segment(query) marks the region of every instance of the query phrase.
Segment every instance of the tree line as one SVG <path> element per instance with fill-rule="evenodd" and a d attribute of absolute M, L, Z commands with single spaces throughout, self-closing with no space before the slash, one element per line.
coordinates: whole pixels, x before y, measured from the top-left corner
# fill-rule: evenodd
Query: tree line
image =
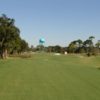
<path fill-rule="evenodd" d="M 85 53 L 89 56 L 94 55 L 96 55 L 100 53 L 100 40 L 98 40 L 96 44 L 93 43 L 93 39 L 95 39 L 95 37 L 94 36 L 90 36 L 89 38 L 84 41 L 83 41 L 80 39 L 73 41 L 70 43 L 67 49 L 69 53 Z"/>
<path fill-rule="evenodd" d="M 66 52 L 68 52 L 70 54 L 74 53 L 79 54 L 77 53 L 86 54 L 88 56 L 94 55 L 98 55 L 100 52 L 100 40 L 98 40 L 96 44 L 93 43 L 93 39 L 95 39 L 95 37 L 94 36 L 90 36 L 89 38 L 84 41 L 83 41 L 80 39 L 72 41 L 68 46 L 69 47 L 62 47 L 58 45 L 54 46 L 52 46 L 44 47 L 43 45 L 39 45 L 35 48 L 33 48 L 33 51 L 41 51 L 41 50 L 46 52 L 53 53 L 53 52 L 56 53 L 62 53 L 62 54 Z"/>
<path fill-rule="evenodd" d="M 94 36 L 90 36 L 89 38 L 84 41 L 83 41 L 80 39 L 72 41 L 68 46 L 69 47 L 62 47 L 58 45 L 54 46 L 50 46 L 46 47 L 43 45 L 39 45 L 36 47 L 32 46 L 29 48 L 28 44 L 25 40 L 21 38 L 20 34 L 20 30 L 15 24 L 15 20 L 12 18 L 7 17 L 4 13 L 1 17 L 0 15 L 0 57 L 4 59 L 5 58 L 7 58 L 8 54 L 21 54 L 22 52 L 31 51 L 35 52 L 40 51 L 44 51 L 50 53 L 66 53 L 64 52 L 73 53 L 84 53 L 88 55 L 88 56 L 95 55 L 99 54 L 100 52 L 100 41 L 99 39 L 95 45 L 92 40 L 96 38 Z"/>

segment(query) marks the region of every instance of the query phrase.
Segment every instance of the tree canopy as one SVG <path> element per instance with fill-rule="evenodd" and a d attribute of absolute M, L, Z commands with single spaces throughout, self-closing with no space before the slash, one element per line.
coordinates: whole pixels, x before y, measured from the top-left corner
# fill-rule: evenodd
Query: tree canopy
<path fill-rule="evenodd" d="M 7 17 L 4 13 L 1 17 L 0 15 L 0 53 L 2 58 L 6 58 L 8 53 L 9 51 L 9 53 L 14 51 L 12 50 L 16 50 L 18 53 L 18 50 L 21 50 L 22 45 L 21 47 L 22 40 L 20 36 L 20 31 L 18 27 L 16 26 L 15 25 L 15 20 L 12 18 Z M 26 43 L 27 45 L 26 41 L 24 41 L 24 45 Z M 27 46 L 28 48 L 28 45 Z"/>

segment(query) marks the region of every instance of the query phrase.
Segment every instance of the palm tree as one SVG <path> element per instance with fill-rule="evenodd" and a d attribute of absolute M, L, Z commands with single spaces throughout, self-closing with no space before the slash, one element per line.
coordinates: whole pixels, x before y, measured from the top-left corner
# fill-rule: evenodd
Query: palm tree
<path fill-rule="evenodd" d="M 86 50 L 86 53 L 89 54 L 93 53 L 94 49 L 93 43 L 93 39 L 96 38 L 94 36 L 90 36 L 86 41 L 85 40 L 83 44 Z"/>
<path fill-rule="evenodd" d="M 90 44 L 90 47 L 93 47 L 93 39 L 95 39 L 95 37 L 94 36 L 90 36 L 89 38 L 90 42 L 89 46 Z"/>
<path fill-rule="evenodd" d="M 78 47 L 80 48 L 81 47 L 83 43 L 82 40 L 78 39 L 76 42 L 78 43 Z"/>
<path fill-rule="evenodd" d="M 90 35 L 89 40 L 92 40 L 96 37 L 92 36 L 91 36 Z"/>
<path fill-rule="evenodd" d="M 68 48 L 68 52 L 71 53 L 75 53 L 77 48 L 77 41 L 73 41 L 69 44 Z"/>

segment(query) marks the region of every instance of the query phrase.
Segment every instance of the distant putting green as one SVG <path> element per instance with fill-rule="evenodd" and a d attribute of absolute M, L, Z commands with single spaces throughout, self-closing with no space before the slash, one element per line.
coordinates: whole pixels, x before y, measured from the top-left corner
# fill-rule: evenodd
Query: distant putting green
<path fill-rule="evenodd" d="M 77 55 L 62 55 L 58 56 L 51 54 L 34 54 L 32 58 L 20 59 L 22 58 L 10 58 L 6 60 L 0 60 L 0 100 L 100 100 L 100 57 L 85 57 Z"/>

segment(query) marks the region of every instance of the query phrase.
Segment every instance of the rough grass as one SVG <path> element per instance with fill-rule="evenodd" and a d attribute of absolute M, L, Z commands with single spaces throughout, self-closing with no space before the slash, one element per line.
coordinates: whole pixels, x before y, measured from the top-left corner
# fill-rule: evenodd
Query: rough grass
<path fill-rule="evenodd" d="M 78 55 L 65 55 L 67 56 L 62 55 L 58 56 L 46 54 L 34 54 L 32 58 L 26 59 L 17 58 L 5 60 L 0 60 L 0 100 L 100 100 L 100 70 L 99 70 L 96 68 L 100 66 L 100 57 L 81 57 Z"/>

